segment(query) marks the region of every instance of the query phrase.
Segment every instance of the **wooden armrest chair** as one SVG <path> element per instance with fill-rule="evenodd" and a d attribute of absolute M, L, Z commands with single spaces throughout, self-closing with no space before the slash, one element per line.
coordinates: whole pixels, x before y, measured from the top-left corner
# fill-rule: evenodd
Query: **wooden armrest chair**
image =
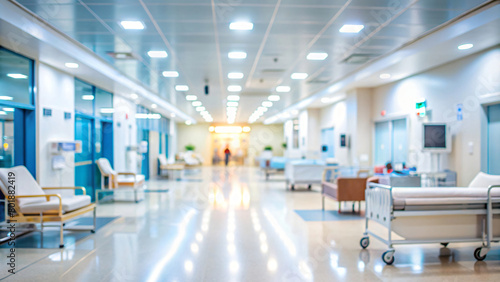
<path fill-rule="evenodd" d="M 17 166 L 12 168 L 0 168 L 0 188 L 5 197 L 7 207 L 5 217 L 7 222 L 26 223 L 40 223 L 42 234 L 45 222 L 56 222 L 60 223 L 60 248 L 64 247 L 63 230 L 88 231 L 95 232 L 96 226 L 96 206 L 91 201 L 90 196 L 86 195 L 86 191 L 84 187 L 49 187 L 41 188 L 27 169 L 23 166 Z M 89 228 L 75 229 L 64 229 L 64 223 L 79 216 L 93 211 L 93 226 Z M 73 196 L 67 196 L 57 193 L 52 193 L 48 194 L 45 190 L 51 191 L 60 190 L 73 190 Z M 84 195 L 74 195 L 75 190 L 81 190 Z"/>
<path fill-rule="evenodd" d="M 326 168 L 323 174 L 322 189 L 322 208 L 324 211 L 325 200 L 325 196 L 339 202 L 339 207 L 338 211 L 341 212 L 341 202 L 348 201 L 353 201 L 353 212 L 354 210 L 354 202 L 358 202 L 360 209 L 360 202 L 365 200 L 365 193 L 367 178 L 363 177 L 341 177 L 339 172 L 338 167 Z"/>
<path fill-rule="evenodd" d="M 104 158 L 99 158 L 96 162 L 101 174 L 101 188 L 102 190 L 106 189 L 105 182 L 105 178 L 108 177 L 108 189 L 123 188 L 130 188 L 134 189 L 134 198 L 135 202 L 138 202 L 137 189 L 142 188 L 145 183 L 145 176 L 141 174 L 138 174 L 130 172 L 116 172 L 111 166 L 108 159 Z"/>

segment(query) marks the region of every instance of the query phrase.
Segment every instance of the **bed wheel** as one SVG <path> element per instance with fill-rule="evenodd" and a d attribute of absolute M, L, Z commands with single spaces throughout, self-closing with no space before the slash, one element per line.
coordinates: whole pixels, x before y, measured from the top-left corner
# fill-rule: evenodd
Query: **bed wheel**
<path fill-rule="evenodd" d="M 312 185 L 308 185 L 308 190 L 311 190 L 312 189 Z"/>
<path fill-rule="evenodd" d="M 369 241 L 369 237 L 364 237 L 360 240 L 360 244 L 363 249 L 366 249 L 368 247 L 370 242 Z"/>
<path fill-rule="evenodd" d="M 293 184 L 291 186 L 291 190 L 295 190 L 295 188 Z"/>
<path fill-rule="evenodd" d="M 382 260 L 388 265 L 392 265 L 394 261 L 394 251 L 387 251 L 382 254 Z"/>
<path fill-rule="evenodd" d="M 92 233 L 94 233 L 97 232 L 93 229 L 89 231 Z"/>
<path fill-rule="evenodd" d="M 449 245 L 448 241 L 447 243 L 439 243 L 445 248 Z"/>
<path fill-rule="evenodd" d="M 483 261 L 486 257 L 486 255 L 482 256 L 481 257 L 481 252 L 482 248 L 477 248 L 476 250 L 475 248 L 474 255 L 475 259 L 479 261 Z"/>

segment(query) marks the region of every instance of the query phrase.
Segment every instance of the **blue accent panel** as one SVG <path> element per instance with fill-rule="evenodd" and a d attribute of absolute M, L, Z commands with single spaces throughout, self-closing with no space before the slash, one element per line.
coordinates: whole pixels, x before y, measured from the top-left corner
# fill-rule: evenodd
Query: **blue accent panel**
<path fill-rule="evenodd" d="M 36 112 L 29 110 L 23 110 L 24 114 L 25 144 L 25 164 L 24 164 L 36 180 Z"/>
<path fill-rule="evenodd" d="M 107 158 L 112 166 L 114 166 L 114 160 L 113 139 L 113 123 L 107 122 L 102 122 L 102 157 Z"/>
<path fill-rule="evenodd" d="M 304 221 L 333 221 L 356 220 L 360 220 L 365 219 L 364 214 L 354 213 L 340 213 L 340 215 L 337 211 L 327 210 L 294 210 Z"/>
<path fill-rule="evenodd" d="M 25 128 L 24 119 L 24 111 L 20 109 L 15 109 L 14 114 L 14 166 L 21 165 L 25 165 L 25 153 L 24 149 L 25 145 L 25 133 L 24 126 Z"/>

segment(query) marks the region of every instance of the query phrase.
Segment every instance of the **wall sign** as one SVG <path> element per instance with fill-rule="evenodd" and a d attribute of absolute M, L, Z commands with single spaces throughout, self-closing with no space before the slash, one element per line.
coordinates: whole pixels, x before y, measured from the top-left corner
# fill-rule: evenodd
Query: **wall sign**
<path fill-rule="evenodd" d="M 457 104 L 457 121 L 462 121 L 463 119 L 463 104 Z"/>
<path fill-rule="evenodd" d="M 67 119 L 71 119 L 71 115 L 72 116 L 70 112 L 64 112 L 64 119 L 69 120 Z"/>
<path fill-rule="evenodd" d="M 426 105 L 427 107 L 426 101 L 424 98 L 416 103 L 416 112 L 418 117 L 425 117 L 426 115 Z"/>
<path fill-rule="evenodd" d="M 48 116 L 52 116 L 52 110 L 47 108 L 43 108 L 43 116 L 50 117 Z"/>

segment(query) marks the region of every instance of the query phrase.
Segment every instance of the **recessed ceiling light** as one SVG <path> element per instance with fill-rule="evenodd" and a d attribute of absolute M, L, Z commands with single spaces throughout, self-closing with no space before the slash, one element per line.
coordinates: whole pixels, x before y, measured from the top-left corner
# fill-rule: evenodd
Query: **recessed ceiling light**
<path fill-rule="evenodd" d="M 197 107 L 202 105 L 202 102 L 200 101 L 194 101 L 193 103 L 192 101 L 192 106 Z"/>
<path fill-rule="evenodd" d="M 209 112 L 205 110 L 206 111 L 201 111 L 200 114 L 203 115 L 209 115 Z"/>
<path fill-rule="evenodd" d="M 379 78 L 384 79 L 388 79 L 392 76 L 391 75 L 387 73 L 383 73 L 379 75 Z"/>
<path fill-rule="evenodd" d="M 277 88 L 276 86 L 276 91 L 281 93 L 290 92 L 291 88 L 288 86 L 278 86 Z"/>
<path fill-rule="evenodd" d="M 240 100 L 240 96 L 236 95 L 228 95 L 227 98 L 228 101 L 238 101 Z"/>
<path fill-rule="evenodd" d="M 338 30 L 342 33 L 359 33 L 364 27 L 364 25 L 355 25 L 345 24 Z"/>
<path fill-rule="evenodd" d="M 231 92 L 240 92 L 242 89 L 242 87 L 238 85 L 229 85 L 227 88 L 228 91 Z"/>
<path fill-rule="evenodd" d="M 176 117 L 175 113 L 171 113 L 170 116 L 171 117 L 173 118 Z"/>
<path fill-rule="evenodd" d="M 247 57 L 247 53 L 245 52 L 229 52 L 228 54 L 228 58 L 233 59 L 245 59 Z"/>
<path fill-rule="evenodd" d="M 154 58 L 164 58 L 168 57 L 168 55 L 166 51 L 150 51 L 147 53 L 149 57 Z"/>
<path fill-rule="evenodd" d="M 176 91 L 180 91 L 184 92 L 189 90 L 189 87 L 186 85 L 176 85 L 175 88 Z"/>
<path fill-rule="evenodd" d="M 133 93 L 130 95 L 130 98 L 136 100 L 134 99 L 138 99 L 139 96 L 137 94 Z"/>
<path fill-rule="evenodd" d="M 278 95 L 270 95 L 268 98 L 269 101 L 278 101 L 280 100 L 280 96 Z"/>
<path fill-rule="evenodd" d="M 262 106 L 267 107 L 272 107 L 273 105 L 274 104 L 270 101 L 264 101 L 262 104 Z"/>
<path fill-rule="evenodd" d="M 0 100 L 7 100 L 8 101 L 13 100 L 13 97 L 9 96 L 0 96 Z"/>
<path fill-rule="evenodd" d="M 227 106 L 230 107 L 237 107 L 238 106 L 238 102 L 232 101 L 231 102 L 227 102 Z"/>
<path fill-rule="evenodd" d="M 68 69 L 69 68 L 75 69 L 79 67 L 79 64 L 75 63 L 67 62 L 69 63 L 65 63 L 65 65 Z"/>
<path fill-rule="evenodd" d="M 229 28 L 232 30 L 252 30 L 253 28 L 253 23 L 249 22 L 231 22 Z"/>
<path fill-rule="evenodd" d="M 189 101 L 195 101 L 197 100 L 197 96 L 195 95 L 186 95 L 186 100 Z"/>
<path fill-rule="evenodd" d="M 200 112 L 205 110 L 205 107 L 201 106 L 200 107 L 196 107 L 196 111 Z"/>
<path fill-rule="evenodd" d="M 306 73 L 293 73 L 291 76 L 292 80 L 293 79 L 299 80 L 304 79 L 308 77 L 308 74 Z"/>
<path fill-rule="evenodd" d="M 179 76 L 179 73 L 176 71 L 163 71 L 162 74 L 164 77 L 174 78 Z"/>
<path fill-rule="evenodd" d="M 191 125 L 192 124 L 191 120 L 186 120 L 185 123 L 187 125 Z"/>
<path fill-rule="evenodd" d="M 469 43 L 467 43 L 465 44 L 459 45 L 458 48 L 460 50 L 465 50 L 469 49 L 473 47 L 473 44 Z"/>
<path fill-rule="evenodd" d="M 95 96 L 94 98 L 94 95 L 82 95 L 82 99 L 85 100 L 90 101 L 94 100 Z"/>
<path fill-rule="evenodd" d="M 16 79 L 27 79 L 28 76 L 23 74 L 15 73 L 11 73 L 7 74 L 8 77 Z"/>
<path fill-rule="evenodd" d="M 265 112 L 269 109 L 268 108 L 264 107 L 258 107 L 257 111 L 258 110 L 260 112 Z"/>
<path fill-rule="evenodd" d="M 127 29 L 136 30 L 140 30 L 144 29 L 145 26 L 144 25 L 141 21 L 121 21 L 120 24 L 123 28 L 129 30 Z"/>
<path fill-rule="evenodd" d="M 152 103 L 151 108 L 156 109 L 157 107 L 157 105 L 156 104 L 153 104 Z"/>
<path fill-rule="evenodd" d="M 244 76 L 244 74 L 239 72 L 230 72 L 232 73 L 228 73 L 228 78 L 231 79 L 242 79 Z"/>
<path fill-rule="evenodd" d="M 328 54 L 326 53 L 310 53 L 307 55 L 307 59 L 310 60 L 325 60 L 328 56 Z"/>

